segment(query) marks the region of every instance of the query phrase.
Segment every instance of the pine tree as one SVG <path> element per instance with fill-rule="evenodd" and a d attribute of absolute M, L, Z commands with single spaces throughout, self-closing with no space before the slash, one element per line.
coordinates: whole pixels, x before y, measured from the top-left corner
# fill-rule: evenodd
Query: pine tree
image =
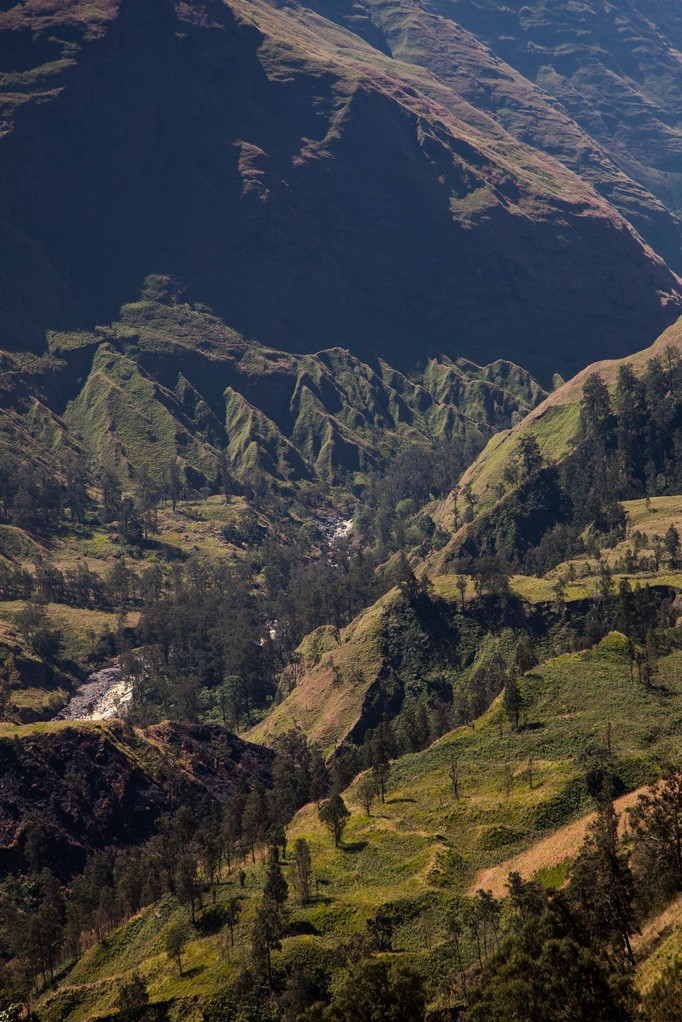
<path fill-rule="evenodd" d="M 277 855 L 276 848 L 272 847 L 269 849 L 267 869 L 264 887 L 264 897 L 271 901 L 279 907 L 283 905 L 288 898 L 288 886 L 285 878 Z"/>
<path fill-rule="evenodd" d="M 239 899 L 234 897 L 229 899 L 224 909 L 223 919 L 226 927 L 228 928 L 230 937 L 230 947 L 234 948 L 235 944 L 234 935 L 234 931 L 239 921 L 242 910 L 242 906 Z"/>
<path fill-rule="evenodd" d="M 306 905 L 310 900 L 310 888 L 312 876 L 312 862 L 309 847 L 304 838 L 298 838 L 294 846 L 293 881 L 299 904 Z"/>
<path fill-rule="evenodd" d="M 267 818 L 267 805 L 264 791 L 261 785 L 257 784 L 248 796 L 245 802 L 241 824 L 243 838 L 250 849 L 253 863 L 255 860 L 255 845 L 262 840 L 266 832 Z"/>
<path fill-rule="evenodd" d="M 272 951 L 281 950 L 281 940 L 285 931 L 285 920 L 280 906 L 264 894 L 252 928 L 251 941 L 252 957 L 256 966 L 265 969 L 268 985 L 272 988 Z"/>
<path fill-rule="evenodd" d="M 350 814 L 341 796 L 336 791 L 320 808 L 318 811 L 319 818 L 327 827 L 331 834 L 334 838 L 335 844 L 338 847 Z"/>
<path fill-rule="evenodd" d="M 165 949 L 169 958 L 175 961 L 178 967 L 179 973 L 182 977 L 182 956 L 187 940 L 187 933 L 185 925 L 181 922 L 177 922 L 172 924 L 166 933 L 165 938 Z"/>
<path fill-rule="evenodd" d="M 630 963 L 634 965 L 634 955 L 630 940 L 636 928 L 633 904 L 634 896 L 634 880 L 627 855 L 620 850 L 618 835 L 618 818 L 611 800 L 606 800 L 599 808 L 597 818 L 590 828 L 582 848 L 571 870 L 569 897 L 575 905 L 586 930 L 596 945 L 612 945 L 616 950 L 625 954 Z"/>
<path fill-rule="evenodd" d="M 385 801 L 386 787 L 391 768 L 391 764 L 387 742 L 383 732 L 383 728 L 379 728 L 373 737 L 370 744 L 370 758 L 372 774 L 383 805 Z"/>
<path fill-rule="evenodd" d="M 364 774 L 357 786 L 357 795 L 363 805 L 368 816 L 371 816 L 371 812 L 372 804 L 377 795 L 377 786 L 375 778 L 371 772 Z"/>
<path fill-rule="evenodd" d="M 672 568 L 676 568 L 679 566 L 680 554 L 682 547 L 678 530 L 672 524 L 667 531 L 664 538 L 664 543 L 670 559 Z"/>
<path fill-rule="evenodd" d="M 370 1019 L 375 1022 L 423 1022 L 426 1010 L 426 996 L 424 980 L 413 968 L 402 963 L 391 963 L 381 958 L 369 958 L 351 966 L 339 986 L 329 1012 L 330 1022 L 359 1022 Z"/>
<path fill-rule="evenodd" d="M 523 707 L 523 701 L 518 684 L 514 678 L 510 678 L 505 686 L 503 698 L 504 709 L 514 729 L 518 729 L 519 725 L 521 711 Z"/>
<path fill-rule="evenodd" d="M 310 749 L 310 783 L 309 798 L 318 805 L 324 797 L 328 789 L 329 782 L 327 769 L 321 751 L 317 745 L 312 745 Z"/>
<path fill-rule="evenodd" d="M 639 797 L 636 807 L 631 812 L 630 817 L 633 830 L 637 838 L 637 856 L 640 872 L 653 878 L 668 896 L 682 889 L 682 770 L 673 770 L 666 780 Z"/>
<path fill-rule="evenodd" d="M 201 906 L 201 886 L 197 870 L 197 862 L 195 856 L 187 853 L 182 855 L 179 861 L 177 875 L 177 898 L 181 904 L 189 906 L 190 917 L 193 924 L 196 919 L 196 909 Z"/>

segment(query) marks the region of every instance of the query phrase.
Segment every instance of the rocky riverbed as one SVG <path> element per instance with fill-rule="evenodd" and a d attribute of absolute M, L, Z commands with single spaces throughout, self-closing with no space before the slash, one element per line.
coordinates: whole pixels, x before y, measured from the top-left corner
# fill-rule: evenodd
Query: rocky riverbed
<path fill-rule="evenodd" d="M 92 674 L 87 681 L 56 716 L 54 720 L 102 720 L 126 715 L 132 699 L 132 682 L 122 675 L 120 668 L 116 666 L 110 666 Z"/>
<path fill-rule="evenodd" d="M 330 515 L 320 515 L 314 516 L 314 522 L 328 543 L 333 544 L 350 536 L 353 530 L 353 517 L 347 518 L 337 514 Z"/>

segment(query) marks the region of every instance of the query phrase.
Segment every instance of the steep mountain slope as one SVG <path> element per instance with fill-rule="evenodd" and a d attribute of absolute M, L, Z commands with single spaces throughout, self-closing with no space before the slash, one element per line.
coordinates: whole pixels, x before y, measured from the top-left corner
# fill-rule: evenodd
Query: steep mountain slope
<path fill-rule="evenodd" d="M 479 883 L 501 894 L 512 865 L 549 887 L 563 885 L 596 796 L 625 795 L 626 804 L 679 760 L 682 720 L 682 473 L 675 464 L 682 447 L 682 306 L 679 148 L 682 23 L 670 0 L 577 3 L 546 0 L 309 0 L 0 0 L 0 693 L 0 737 L 0 1017 L 36 1007 L 43 1022 L 122 1018 L 133 987 L 132 1017 L 197 1022 L 349 1018 L 326 1010 L 346 970 L 418 967 L 435 1018 L 470 1018 L 467 989 L 510 924 L 511 908 L 488 901 Z M 115 655 L 132 699 L 130 720 L 35 723 L 59 708 L 88 670 Z M 85 890 L 67 886 L 102 849 L 112 853 L 107 883 L 94 862 Z M 613 406 L 602 387 L 580 422 L 582 385 L 598 373 L 612 390 Z M 341 792 L 351 813 L 344 834 L 325 826 Z M 655 887 L 640 886 L 635 918 L 644 923 Z M 136 866 L 137 897 L 126 897 L 127 865 Z M 608 925 L 587 950 L 606 957 Z M 490 440 L 449 499 L 446 490 Z M 648 381 L 623 383 L 623 365 Z"/>
<path fill-rule="evenodd" d="M 512 484 L 504 478 L 503 467 L 518 457 L 522 438 L 533 435 L 537 441 L 542 455 L 549 463 L 557 463 L 572 450 L 579 432 L 579 407 L 585 381 L 592 376 L 599 376 L 611 389 L 615 385 L 620 367 L 629 365 L 638 376 L 644 371 L 650 359 L 657 358 L 665 363 L 667 350 L 682 354 L 682 320 L 663 333 L 652 346 L 625 359 L 599 362 L 588 367 L 553 393 L 512 430 L 497 434 L 462 477 L 458 496 L 452 493 L 441 512 L 444 520 L 452 517 L 455 498 L 462 502 L 461 492 L 470 486 L 480 513 L 494 505 L 505 491 L 512 488 Z M 449 553 L 445 550 L 436 557 L 438 561 L 446 561 Z"/>
<path fill-rule="evenodd" d="M 527 78 L 555 97 L 585 130 L 600 143 L 622 169 L 661 199 L 678 217 L 682 208 L 681 196 L 682 112 L 682 16 L 675 0 L 641 3 L 635 0 L 618 3 L 587 2 L 578 4 L 542 0 L 476 3 L 471 0 L 443 0 L 435 5 L 440 15 L 451 18 L 489 44 L 495 52 Z"/>
<path fill-rule="evenodd" d="M 52 334 L 49 355 L 31 360 L 7 357 L 0 385 L 6 395 L 6 413 L 0 420 L 0 431 L 10 448 L 22 450 L 29 442 L 33 455 L 48 463 L 55 450 L 80 444 L 95 465 L 105 465 L 126 482 L 144 470 L 161 483 L 176 456 L 190 487 L 215 482 L 224 450 L 231 474 L 254 489 L 263 478 L 280 486 L 316 481 L 333 485 L 345 476 L 352 480 L 384 466 L 402 445 L 432 445 L 467 436 L 479 447 L 495 432 L 519 421 L 547 395 L 529 373 L 504 360 L 483 368 L 463 359 L 434 359 L 408 377 L 379 359 L 371 364 L 338 347 L 308 355 L 289 355 L 243 339 L 206 311 L 178 301 L 171 283 L 157 279 L 141 301 L 123 307 L 119 321 L 90 333 Z"/>
<path fill-rule="evenodd" d="M 464 602 L 459 585 L 462 575 L 442 574 L 432 581 L 433 606 L 425 613 L 412 613 L 399 589 L 392 590 L 338 633 L 328 628 L 305 638 L 294 667 L 284 671 L 280 683 L 280 698 L 263 719 L 247 733 L 249 740 L 270 746 L 291 727 L 300 728 L 332 756 L 349 743 L 360 746 L 382 721 L 404 719 L 397 724 L 416 741 L 418 726 L 413 715 L 416 699 L 434 706 L 443 695 L 460 719 L 469 719 L 468 707 L 477 704 L 473 686 L 478 672 L 484 673 L 494 660 L 525 631 L 546 648 L 560 648 L 567 643 L 567 633 L 581 634 L 594 603 L 602 563 L 579 561 L 584 575 L 565 586 L 560 603 L 555 590 L 560 570 L 542 579 L 519 574 L 512 576 L 503 606 L 492 596 L 477 598 L 470 578 L 464 579 Z M 682 572 L 665 568 L 630 575 L 616 567 L 614 585 L 625 579 L 632 587 L 644 586 L 655 605 L 673 601 L 682 586 Z M 448 571 L 453 547 L 450 543 L 445 550 L 427 563 L 430 570 Z M 660 527 L 664 509 L 656 504 L 650 525 Z M 625 504 L 627 511 L 635 515 L 639 508 Z"/>
<path fill-rule="evenodd" d="M 509 424 L 537 404 L 544 392 L 529 375 L 504 362 L 482 369 L 468 363 L 432 362 L 422 381 L 409 379 L 380 361 L 370 366 L 343 349 L 331 349 L 307 356 L 292 356 L 248 343 L 224 328 L 218 319 L 183 305 L 142 302 L 123 308 L 121 322 L 91 338 L 77 337 L 79 349 L 87 342 L 90 367 L 86 384 L 64 410 L 65 420 L 86 443 L 98 445 L 98 460 L 133 470 L 145 462 L 154 475 L 179 449 L 188 466 L 210 478 L 215 475 L 216 451 L 225 449 L 234 472 L 253 485 L 259 472 L 282 481 L 313 479 L 334 483 L 339 469 L 351 474 L 379 466 L 400 443 L 446 440 L 467 431 L 487 433 Z M 148 436 L 134 422 L 135 411 L 153 420 Z M 65 359 L 69 360 L 69 336 L 63 338 Z M 61 340 L 52 341 L 55 352 Z"/>
<path fill-rule="evenodd" d="M 503 355 L 539 373 L 579 368 L 595 353 L 621 354 L 658 334 L 680 302 L 677 280 L 645 248 L 615 210 L 557 162 L 519 142 L 484 114 L 464 120 L 448 104 L 450 90 L 422 89 L 423 71 L 395 61 L 320 18 L 319 32 L 293 8 L 278 9 L 244 1 L 231 7 L 214 0 L 192 5 L 102 0 L 97 5 L 33 3 L 3 11 L 5 132 L 0 155 L 0 207 L 5 225 L 0 263 L 4 346 L 43 349 L 45 330 L 80 328 L 114 320 L 122 303 L 136 298 L 150 273 L 172 274 L 193 301 L 205 302 L 240 334 L 286 350 L 309 351 L 339 345 L 364 356 L 381 355 L 398 368 L 442 352 L 489 360 Z"/>
<path fill-rule="evenodd" d="M 335 636 L 326 633 L 321 647 L 309 637 L 301 647 L 298 668 L 284 675 L 280 700 L 251 732 L 252 739 L 268 744 L 285 728 L 299 725 L 331 753 L 348 740 L 361 743 L 368 730 L 376 726 L 384 714 L 393 719 L 405 704 L 405 697 L 427 678 L 456 680 L 474 661 L 478 644 L 501 627 L 495 600 L 477 603 L 466 557 L 495 552 L 495 529 L 518 490 L 518 481 L 505 471 L 520 460 L 522 442 L 532 436 L 537 440 L 540 454 L 549 467 L 559 463 L 575 450 L 579 435 L 579 410 L 585 379 L 598 375 L 613 389 L 622 365 L 641 375 L 653 357 L 665 361 L 682 351 L 682 320 L 666 331 L 652 346 L 625 359 L 593 364 L 548 397 L 511 430 L 498 432 L 464 474 L 457 489 L 434 512 L 451 538 L 421 564 L 414 562 L 415 571 L 433 587 L 437 600 L 427 614 L 405 612 L 410 601 L 395 588 Z M 607 567 L 615 572 L 614 586 L 624 579 L 631 587 L 652 586 L 672 599 L 682 580 L 676 566 L 659 557 L 659 563 L 624 566 L 634 532 L 642 533 L 643 557 L 654 559 L 655 537 L 680 524 L 677 514 L 679 498 L 661 495 L 648 500 L 622 500 L 620 506 L 624 524 L 621 542 L 595 556 L 583 550 L 574 565 L 560 564 L 544 577 L 534 578 L 518 569 L 511 577 L 502 618 L 506 627 L 527 629 L 539 636 L 577 622 L 581 628 L 598 589 L 601 570 Z M 523 522 L 538 530 L 538 539 L 555 523 L 538 499 L 538 480 L 530 483 L 531 500 Z M 556 586 L 560 576 L 567 582 L 561 596 L 557 596 Z M 440 651 L 445 627 L 445 654 Z M 437 611 L 438 600 L 444 601 L 442 612 Z"/>
<path fill-rule="evenodd" d="M 21 871 L 31 859 L 31 844 L 42 847 L 52 869 L 66 880 L 82 868 L 87 854 L 115 845 L 122 846 L 143 842 L 152 834 L 156 821 L 187 799 L 209 806 L 212 801 L 224 802 L 238 781 L 257 779 L 268 783 L 272 757 L 269 751 L 248 744 L 217 726 L 164 723 L 139 733 L 119 722 L 93 724 L 83 722 L 14 729 L 5 725 L 0 731 L 0 762 L 3 768 L 0 789 L 0 860 L 4 871 Z"/>
<path fill-rule="evenodd" d="M 363 5 L 335 0 L 312 0 L 308 6 L 402 63 L 425 69 L 420 78 L 420 87 L 466 122 L 484 126 L 487 114 L 514 137 L 560 160 L 614 205 L 674 269 L 682 271 L 682 231 L 673 196 L 669 192 L 653 194 L 646 175 L 634 173 L 599 133 L 590 132 L 593 125 L 578 123 L 576 112 L 551 95 L 553 90 L 531 74 L 521 60 L 500 58 L 509 52 L 509 39 L 494 33 L 494 27 L 507 26 L 509 9 L 488 10 L 476 20 L 470 9 L 459 11 L 464 5 L 445 4 L 424 6 L 411 0 L 369 0 Z M 674 53 L 666 53 L 660 67 L 654 70 L 652 87 L 667 92 L 679 81 L 681 70 Z M 612 113 L 625 125 L 634 114 L 626 100 L 611 95 Z M 594 11 L 592 21 L 611 20 L 613 11 Z M 524 25 L 516 46 L 533 46 L 524 37 L 533 33 Z M 572 25 L 584 23 L 585 16 L 572 13 L 563 15 Z M 594 90 L 600 77 L 607 79 L 607 69 L 599 65 L 594 71 Z M 564 23 L 556 33 L 558 41 L 572 36 Z M 556 10 L 567 6 L 553 2 L 549 18 L 557 19 Z M 652 49 L 661 48 L 661 38 L 652 40 Z M 661 155 L 652 141 L 652 159 Z"/>
<path fill-rule="evenodd" d="M 359 943 L 374 920 L 382 919 L 390 935 L 381 957 L 399 956 L 425 968 L 433 981 L 430 994 L 437 1004 L 454 994 L 442 979 L 455 964 L 446 926 L 456 897 L 468 891 L 482 870 L 498 865 L 523 849 L 537 848 L 536 860 L 523 871 L 546 884 L 562 884 L 579 842 L 566 842 L 562 860 L 545 853 L 545 839 L 571 820 L 582 819 L 583 831 L 593 805 L 585 775 L 591 758 L 603 742 L 608 720 L 612 726 L 614 766 L 619 791 L 631 791 L 655 778 L 661 764 L 678 745 L 682 726 L 679 651 L 663 661 L 664 687 L 648 694 L 628 680 L 625 637 L 611 634 L 595 650 L 548 660 L 522 682 L 528 704 L 528 726 L 511 731 L 499 699 L 473 726 L 458 729 L 419 754 L 406 756 L 392 763 L 385 803 L 376 799 L 368 816 L 357 780 L 342 793 L 351 814 L 341 847 L 336 848 L 312 803 L 299 811 L 288 830 L 290 850 L 298 837 L 307 840 L 319 886 L 309 905 L 300 906 L 291 895 L 289 932 L 273 959 L 281 969 L 290 968 L 299 955 L 336 955 L 354 937 Z M 195 1001 L 203 1002 L 231 981 L 250 956 L 249 937 L 266 874 L 263 865 L 248 866 L 245 888 L 238 888 L 236 875 L 225 874 L 217 892 L 219 905 L 240 896 L 243 909 L 229 959 L 221 955 L 214 936 L 193 929 L 185 955 L 187 977 L 178 979 L 173 963 L 163 956 L 163 938 L 171 923 L 182 917 L 182 910 L 172 897 L 138 915 L 110 936 L 106 946 L 88 950 L 56 991 L 47 991 L 41 1006 L 66 1019 L 94 1017 L 111 1009 L 114 990 L 135 967 L 145 976 L 152 1002 L 171 1002 L 180 1019 L 200 1018 Z M 282 863 L 286 880 L 293 885 L 295 870 L 292 851 Z M 474 939 L 463 939 L 465 961 L 477 960 Z M 454 798 L 450 772 L 456 760 L 460 779 L 459 799 Z"/>

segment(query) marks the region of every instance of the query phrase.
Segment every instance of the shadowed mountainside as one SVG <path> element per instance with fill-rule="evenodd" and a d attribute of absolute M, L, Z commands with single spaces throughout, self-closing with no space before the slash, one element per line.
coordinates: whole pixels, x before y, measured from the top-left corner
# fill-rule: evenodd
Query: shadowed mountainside
<path fill-rule="evenodd" d="M 147 840 L 161 814 L 172 812 L 185 799 L 209 804 L 213 801 L 225 802 L 237 781 L 255 779 L 268 783 L 272 757 L 269 751 L 246 743 L 216 725 L 196 725 L 165 722 L 140 733 L 115 721 L 109 724 L 49 725 L 17 737 L 3 736 L 0 740 L 1 783 L 0 788 L 0 858 L 4 869 L 25 868 L 32 843 L 42 843 L 49 851 L 52 868 L 66 878 L 82 867 L 87 853 L 113 845 L 125 846 Z"/>
<path fill-rule="evenodd" d="M 294 352 L 341 346 L 365 357 L 382 356 L 399 369 L 435 354 L 461 355 L 487 361 L 506 356 L 549 379 L 552 369 L 578 369 L 598 353 L 613 357 L 651 340 L 675 316 L 680 300 L 677 281 L 607 202 L 559 163 L 513 138 L 497 122 L 475 110 L 463 121 L 464 107 L 444 81 L 437 90 L 423 87 L 423 70 L 395 60 L 323 19 L 243 0 L 232 7 L 214 0 L 190 5 L 157 0 L 65 4 L 37 0 L 1 13 L 4 42 L 3 108 L 5 129 L 0 156 L 0 208 L 5 226 L 0 262 L 4 347 L 43 349 L 45 330 L 84 328 L 116 319 L 120 305 L 136 297 L 149 274 L 170 274 L 189 300 L 204 302 L 241 335 Z"/>
<path fill-rule="evenodd" d="M 517 139 L 557 159 L 591 185 L 628 220 L 674 270 L 682 271 L 682 228 L 679 218 L 677 170 L 673 154 L 679 144 L 675 129 L 682 106 L 679 82 L 682 69 L 674 45 L 680 17 L 669 7 L 656 11 L 656 32 L 648 19 L 638 17 L 639 32 L 631 29 L 632 14 L 609 8 L 576 11 L 564 3 L 541 4 L 535 12 L 524 6 L 513 35 L 508 35 L 510 19 L 515 17 L 508 5 L 489 5 L 483 12 L 478 4 L 448 3 L 426 7 L 411 0 L 368 0 L 363 6 L 343 0 L 311 0 L 308 6 L 402 63 L 411 65 L 411 74 L 420 74 L 420 86 L 462 120 L 485 129 L 489 117 Z M 572 56 L 573 70 L 590 65 L 590 78 L 581 73 L 580 82 L 559 89 L 558 66 L 564 74 Z M 661 163 L 662 152 L 668 155 L 665 174 L 651 169 Z M 582 106 L 575 103 L 580 88 L 590 94 Z M 663 111 L 646 97 L 655 95 L 667 104 Z M 598 117 L 603 94 L 609 111 Z M 545 47 L 536 44 L 537 35 L 550 40 Z M 552 67 L 540 67 L 539 53 L 550 63 Z"/>
<path fill-rule="evenodd" d="M 682 57 L 682 16 L 676 0 L 653 0 L 644 4 L 635 0 L 615 4 L 590 1 L 579 4 L 533 0 L 529 3 L 492 1 L 483 5 L 467 0 L 443 0 L 435 5 L 442 17 L 452 19 L 489 45 L 494 52 L 528 79 L 557 100 L 575 121 L 606 150 L 623 171 L 659 198 L 678 219 L 682 208 Z M 679 233 L 676 254 L 668 252 L 661 236 L 657 249 L 679 267 Z"/>

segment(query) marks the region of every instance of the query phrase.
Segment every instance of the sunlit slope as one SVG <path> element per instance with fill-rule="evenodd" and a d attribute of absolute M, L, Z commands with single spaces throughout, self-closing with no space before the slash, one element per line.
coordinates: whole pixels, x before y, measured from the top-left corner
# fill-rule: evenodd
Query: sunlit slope
<path fill-rule="evenodd" d="M 598 375 L 612 389 L 615 385 L 620 367 L 624 365 L 631 366 L 635 374 L 642 374 L 651 358 L 659 358 L 665 365 L 665 352 L 669 347 L 679 353 L 682 349 L 682 319 L 664 332 L 651 347 L 624 359 L 598 362 L 588 367 L 554 392 L 521 422 L 509 431 L 501 432 L 491 439 L 483 452 L 463 475 L 459 488 L 459 505 L 463 508 L 462 491 L 470 486 L 476 501 L 477 515 L 494 506 L 511 484 L 504 479 L 504 468 L 518 457 L 521 439 L 530 435 L 535 437 L 542 455 L 550 463 L 557 463 L 572 451 L 578 437 L 580 404 L 585 381 L 589 376 Z M 452 523 L 454 502 L 457 498 L 454 492 L 444 504 L 440 514 L 443 523 Z M 434 570 L 447 563 L 449 551 L 446 547 L 433 561 Z"/>
<path fill-rule="evenodd" d="M 358 781 L 342 794 L 352 813 L 341 847 L 336 850 L 313 805 L 301 809 L 288 829 L 290 848 L 297 837 L 306 837 L 312 853 L 314 875 L 320 880 L 319 895 L 307 909 L 291 904 L 291 929 L 301 935 L 286 938 L 282 953 L 284 960 L 306 945 L 332 948 L 365 928 L 380 908 L 395 920 L 392 948 L 419 957 L 426 952 L 425 926 L 431 951 L 444 939 L 444 910 L 453 892 L 467 893 L 480 873 L 535 845 L 537 852 L 531 870 L 547 882 L 561 883 L 576 842 L 566 846 L 566 856 L 557 864 L 556 850 L 543 856 L 543 840 L 572 820 L 588 814 L 592 805 L 585 778 L 591 752 L 605 744 L 609 724 L 616 775 L 622 790 L 633 790 L 658 776 L 664 762 L 679 760 L 682 734 L 682 690 L 680 653 L 662 659 L 656 687 L 648 694 L 630 679 L 625 639 L 614 633 L 592 651 L 560 657 L 542 665 L 521 683 L 528 704 L 527 725 L 513 733 L 498 700 L 472 727 L 461 728 L 422 753 L 407 756 L 392 764 L 385 805 L 376 801 L 368 818 L 357 794 Z M 165 928 L 183 913 L 172 898 L 142 913 L 85 956 L 64 980 L 61 991 L 46 997 L 71 1020 L 95 1017 L 113 1003 L 119 978 L 139 967 L 148 982 L 152 1000 L 174 1000 L 180 1018 L 194 1019 L 194 998 L 209 998 L 248 955 L 248 935 L 262 885 L 262 866 L 249 867 L 245 889 L 240 891 L 236 875 L 225 876 L 218 895 L 219 903 L 239 894 L 244 908 L 237 932 L 237 950 L 231 962 L 220 955 L 215 936 L 194 932 L 186 953 L 184 979 L 162 951 Z M 453 798 L 450 774 L 453 757 L 457 758 L 460 787 L 460 801 Z M 291 879 L 290 859 L 284 874 Z"/>

